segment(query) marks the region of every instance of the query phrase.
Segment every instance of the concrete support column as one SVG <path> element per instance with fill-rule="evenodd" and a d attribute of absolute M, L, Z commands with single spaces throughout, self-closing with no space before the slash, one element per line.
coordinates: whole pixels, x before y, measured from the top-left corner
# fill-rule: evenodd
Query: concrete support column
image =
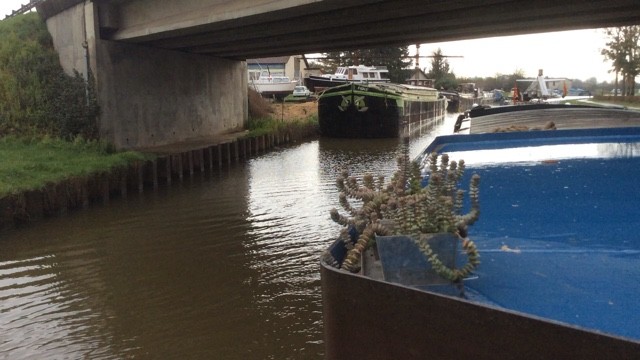
<path fill-rule="evenodd" d="M 68 74 L 78 71 L 86 77 L 90 69 L 94 76 L 98 101 L 100 108 L 99 130 L 101 138 L 111 142 L 119 149 L 131 149 L 171 144 L 205 136 L 215 136 L 246 127 L 248 116 L 247 93 L 248 85 L 246 62 L 168 50 L 122 42 L 101 40 L 101 34 L 117 28 L 118 16 L 112 5 L 106 2 L 83 1 L 75 4 L 71 1 L 66 9 L 47 18 L 47 26 L 60 57 L 61 64 Z"/>

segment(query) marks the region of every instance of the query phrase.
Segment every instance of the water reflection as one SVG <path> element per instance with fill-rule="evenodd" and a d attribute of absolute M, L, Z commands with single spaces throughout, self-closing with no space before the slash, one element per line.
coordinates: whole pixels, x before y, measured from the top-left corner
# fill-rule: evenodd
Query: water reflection
<path fill-rule="evenodd" d="M 81 358 L 104 359 L 138 358 L 241 359 L 311 359 L 324 357 L 318 256 L 340 228 L 330 220 L 329 209 L 339 206 L 335 178 L 344 167 L 356 174 L 372 171 L 390 176 L 402 144 L 400 140 L 367 140 L 321 139 L 286 148 L 257 157 L 246 163 L 192 179 L 153 194 L 147 193 L 75 213 L 67 217 L 45 220 L 30 228 L 0 234 L 0 358 L 20 359 L 39 358 Z M 429 132 L 410 141 L 410 154 L 415 157 L 438 133 L 452 130 L 454 119 L 447 119 Z"/>

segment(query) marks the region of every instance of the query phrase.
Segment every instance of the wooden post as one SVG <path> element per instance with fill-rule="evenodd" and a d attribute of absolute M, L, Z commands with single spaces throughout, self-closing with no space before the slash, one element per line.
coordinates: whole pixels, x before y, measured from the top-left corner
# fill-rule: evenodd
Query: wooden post
<path fill-rule="evenodd" d="M 209 146 L 207 150 L 208 150 L 209 164 L 209 170 L 212 171 L 213 171 L 213 146 Z"/>
<path fill-rule="evenodd" d="M 243 149 L 243 154 L 242 158 L 246 160 L 247 156 L 247 143 L 245 138 L 242 139 Z"/>
<path fill-rule="evenodd" d="M 202 149 L 196 150 L 198 151 L 198 155 L 200 166 L 200 172 L 203 173 L 205 172 L 204 157 L 204 149 L 200 148 Z"/>
<path fill-rule="evenodd" d="M 144 191 L 144 163 L 138 162 L 137 165 L 138 185 L 138 192 L 141 193 Z"/>
<path fill-rule="evenodd" d="M 182 154 L 177 154 L 176 157 L 178 161 L 178 168 L 179 178 L 181 182 L 183 179 L 183 163 Z"/>
<path fill-rule="evenodd" d="M 125 171 L 122 172 L 120 179 L 120 192 L 121 196 L 123 199 L 127 198 L 127 190 L 128 192 L 127 183 L 127 172 Z"/>
<path fill-rule="evenodd" d="M 172 181 L 172 166 L 171 168 L 172 159 L 171 155 L 169 155 L 165 157 L 166 161 L 165 165 L 166 169 L 166 178 L 167 184 L 169 184 L 170 185 Z"/>
<path fill-rule="evenodd" d="M 192 178 L 193 177 L 194 171 L 194 164 L 193 151 L 189 150 L 186 154 L 188 158 L 189 174 Z"/>
<path fill-rule="evenodd" d="M 157 159 L 153 159 L 155 160 L 152 160 L 152 168 L 153 184 L 154 190 L 157 190 L 158 188 L 158 168 Z"/>
<path fill-rule="evenodd" d="M 102 195 L 103 204 L 108 204 L 110 199 L 109 188 L 110 188 L 108 174 L 104 174 L 100 175 L 100 180 L 99 178 L 100 183 L 99 185 L 101 189 Z"/>

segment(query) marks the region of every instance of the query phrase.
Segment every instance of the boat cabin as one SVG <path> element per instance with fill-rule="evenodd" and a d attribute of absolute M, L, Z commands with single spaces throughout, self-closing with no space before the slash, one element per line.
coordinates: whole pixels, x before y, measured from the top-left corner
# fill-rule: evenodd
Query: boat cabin
<path fill-rule="evenodd" d="M 359 80 L 365 81 L 370 80 L 380 80 L 387 79 L 382 74 L 388 73 L 387 68 L 383 66 L 377 67 L 369 67 L 361 65 L 357 66 L 338 67 L 334 74 L 327 74 L 322 76 L 329 77 L 336 79 Z"/>

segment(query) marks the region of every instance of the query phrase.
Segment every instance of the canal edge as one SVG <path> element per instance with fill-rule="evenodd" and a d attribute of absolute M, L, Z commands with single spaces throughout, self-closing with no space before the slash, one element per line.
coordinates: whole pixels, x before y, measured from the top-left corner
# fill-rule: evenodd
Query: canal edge
<path fill-rule="evenodd" d="M 162 154 L 152 153 L 154 160 L 134 160 L 127 166 L 97 172 L 84 176 L 71 177 L 55 183 L 46 184 L 42 189 L 30 190 L 8 195 L 0 199 L 0 231 L 4 231 L 28 226 L 44 218 L 61 216 L 99 204 L 106 204 L 115 199 L 125 199 L 131 194 L 157 190 L 161 184 L 171 186 L 197 174 L 212 173 L 248 160 L 252 157 L 266 153 L 283 145 L 288 145 L 315 137 L 318 133 L 317 125 L 312 124 L 251 137 L 241 137 L 188 150 Z"/>

